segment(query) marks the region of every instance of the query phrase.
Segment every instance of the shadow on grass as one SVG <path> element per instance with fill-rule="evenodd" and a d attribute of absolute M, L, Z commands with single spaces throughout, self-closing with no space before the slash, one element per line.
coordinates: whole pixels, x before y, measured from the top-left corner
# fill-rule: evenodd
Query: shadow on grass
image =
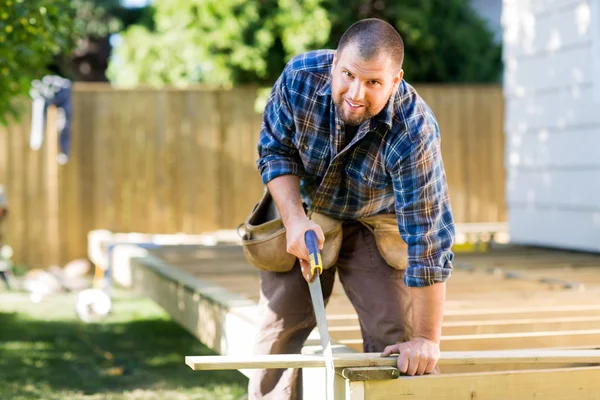
<path fill-rule="evenodd" d="M 237 385 L 236 392 L 243 393 L 248 379 L 237 371 L 192 371 L 183 361 L 186 355 L 207 355 L 214 354 L 189 333 L 167 318 L 157 317 L 105 323 L 84 324 L 75 319 L 69 320 L 46 320 L 32 317 L 25 312 L 0 312 L 0 377 L 1 381 L 0 398 L 39 398 L 31 396 L 48 388 L 52 393 L 67 392 L 83 394 L 102 393 L 121 393 L 138 389 L 165 391 L 192 388 L 212 389 L 220 386 Z M 47 398 L 55 398 L 49 394 Z"/>

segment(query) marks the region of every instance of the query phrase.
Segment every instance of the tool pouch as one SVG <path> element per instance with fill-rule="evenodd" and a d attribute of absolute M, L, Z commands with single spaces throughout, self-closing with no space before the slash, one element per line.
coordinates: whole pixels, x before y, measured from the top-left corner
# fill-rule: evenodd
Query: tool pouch
<path fill-rule="evenodd" d="M 262 198 L 254 207 L 252 211 L 244 223 L 245 232 L 242 238 L 242 242 L 243 252 L 247 261 L 252 265 L 259 269 L 275 272 L 285 272 L 291 270 L 296 261 L 296 257 L 287 252 L 286 231 L 275 203 L 269 191 L 265 190 Z"/>
<path fill-rule="evenodd" d="M 250 264 L 259 269 L 274 272 L 286 272 L 292 269 L 296 262 L 297 258 L 287 252 L 287 246 L 286 231 L 275 203 L 269 191 L 265 190 L 263 197 L 255 206 L 243 225 L 246 232 L 242 235 L 242 245 L 245 258 Z M 342 240 L 342 222 L 315 212 L 309 212 L 308 217 L 322 227 L 325 237 L 324 248 L 321 253 L 324 269 L 331 267 L 337 260 Z"/>
<path fill-rule="evenodd" d="M 387 263 L 392 267 L 399 270 L 403 270 L 407 268 L 408 264 L 408 247 L 406 243 L 402 238 L 399 232 L 397 219 L 395 214 L 380 214 L 372 216 L 358 218 L 360 222 L 373 232 L 379 252 Z"/>

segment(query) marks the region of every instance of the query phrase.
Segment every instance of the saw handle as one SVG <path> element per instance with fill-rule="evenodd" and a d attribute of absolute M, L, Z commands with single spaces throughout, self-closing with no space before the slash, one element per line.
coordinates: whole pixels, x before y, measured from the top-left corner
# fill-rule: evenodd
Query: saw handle
<path fill-rule="evenodd" d="M 320 275 L 323 271 L 321 255 L 319 248 L 318 238 L 315 232 L 311 230 L 305 231 L 305 239 L 306 245 L 308 249 L 309 255 L 310 271 L 313 277 L 318 269 Z"/>

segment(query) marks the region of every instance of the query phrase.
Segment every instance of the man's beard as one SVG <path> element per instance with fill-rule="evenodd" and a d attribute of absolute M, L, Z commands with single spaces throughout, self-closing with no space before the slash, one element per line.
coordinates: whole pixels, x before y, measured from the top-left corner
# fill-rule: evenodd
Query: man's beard
<path fill-rule="evenodd" d="M 347 118 L 344 114 L 344 109 L 345 101 L 342 96 L 338 101 L 334 101 L 336 108 L 336 112 L 339 118 L 343 121 L 345 125 L 350 126 L 357 126 L 361 124 L 365 121 L 373 117 L 373 114 L 369 112 L 369 108 L 365 104 L 363 113 L 359 115 L 351 115 Z"/>

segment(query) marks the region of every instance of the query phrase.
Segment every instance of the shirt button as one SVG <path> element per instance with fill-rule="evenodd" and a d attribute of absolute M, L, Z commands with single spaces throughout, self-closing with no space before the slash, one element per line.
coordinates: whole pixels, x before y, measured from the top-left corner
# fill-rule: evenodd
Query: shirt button
<path fill-rule="evenodd" d="M 364 177 L 363 175 L 362 180 L 366 182 L 367 181 L 367 177 L 365 175 Z"/>
<path fill-rule="evenodd" d="M 339 125 L 337 125 L 337 130 L 341 130 L 341 126 Z"/>

